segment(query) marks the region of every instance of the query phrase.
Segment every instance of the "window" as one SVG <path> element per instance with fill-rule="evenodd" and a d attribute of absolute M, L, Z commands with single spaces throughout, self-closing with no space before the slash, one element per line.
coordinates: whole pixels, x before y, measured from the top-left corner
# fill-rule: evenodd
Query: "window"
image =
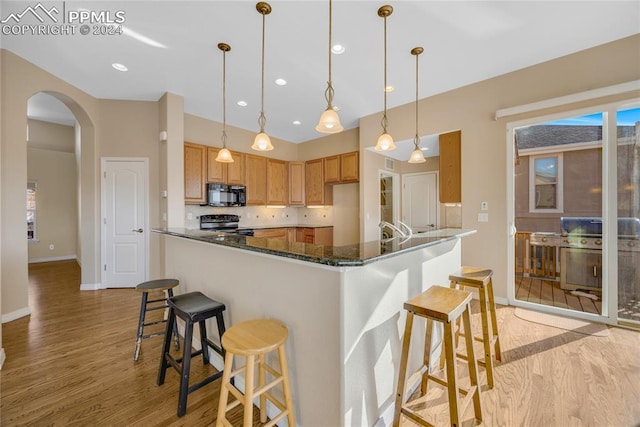
<path fill-rule="evenodd" d="M 27 237 L 29 241 L 36 241 L 36 182 L 28 182 L 27 185 L 26 197 L 27 221 Z"/>
<path fill-rule="evenodd" d="M 530 166 L 529 183 L 530 195 L 529 200 L 530 212 L 562 212 L 563 208 L 563 203 L 562 190 L 563 186 L 562 165 L 563 161 L 562 152 L 557 154 L 549 155 L 532 156 Z"/>

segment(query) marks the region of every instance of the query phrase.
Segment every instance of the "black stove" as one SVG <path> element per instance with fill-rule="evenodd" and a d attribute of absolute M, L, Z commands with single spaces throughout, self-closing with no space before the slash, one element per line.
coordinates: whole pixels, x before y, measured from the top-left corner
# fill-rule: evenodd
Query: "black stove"
<path fill-rule="evenodd" d="M 238 215 L 230 214 L 212 214 L 208 215 L 200 215 L 200 229 L 228 233 L 253 236 L 254 232 L 253 229 L 245 229 L 247 228 L 239 229 L 238 227 L 240 218 Z"/>

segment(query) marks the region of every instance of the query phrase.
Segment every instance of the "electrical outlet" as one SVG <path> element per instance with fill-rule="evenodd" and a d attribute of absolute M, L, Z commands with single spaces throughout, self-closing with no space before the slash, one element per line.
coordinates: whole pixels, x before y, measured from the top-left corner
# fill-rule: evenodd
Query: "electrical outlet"
<path fill-rule="evenodd" d="M 54 250 L 55 248 L 54 244 L 50 244 L 49 246 L 49 250 Z"/>
<path fill-rule="evenodd" d="M 189 212 L 187 214 L 187 219 L 189 220 L 193 220 L 193 213 Z"/>
<path fill-rule="evenodd" d="M 481 203 L 481 210 L 484 211 L 488 211 L 488 202 L 484 201 L 482 202 Z"/>

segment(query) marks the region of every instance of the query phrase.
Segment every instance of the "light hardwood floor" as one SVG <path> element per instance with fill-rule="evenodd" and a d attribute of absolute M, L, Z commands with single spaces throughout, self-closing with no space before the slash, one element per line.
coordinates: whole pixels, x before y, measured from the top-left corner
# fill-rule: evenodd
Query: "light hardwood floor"
<path fill-rule="evenodd" d="M 3 325 L 3 345 L 8 357 L 0 374 L 0 426 L 34 425 L 125 426 L 175 425 L 196 426 L 214 425 L 219 391 L 219 380 L 189 395 L 187 415 L 181 419 L 176 416 L 178 374 L 168 370 L 166 383 L 160 387 L 155 386 L 161 338 L 144 340 L 139 363 L 132 361 L 140 294 L 129 288 L 79 292 L 79 270 L 75 261 L 30 265 L 30 316 Z M 527 322 L 514 316 L 513 307 L 497 307 L 504 361 L 496 363 L 495 374 L 496 387 L 491 390 L 481 387 L 485 426 L 640 426 L 640 332 L 611 327 L 608 337 L 590 336 Z M 441 425 L 448 424 L 446 392 L 438 385 L 430 385 L 426 418 Z M 321 420 L 298 420 L 298 424 L 326 427 Z M 192 375 L 212 369 L 194 361 Z M 475 425 L 471 408 L 464 415 L 464 426 Z M 475 313 L 472 322 L 479 326 L 479 315 Z M 484 370 L 480 369 L 482 383 L 486 384 Z M 403 420 L 403 427 L 413 426 L 410 421 Z M 254 425 L 261 425 L 255 413 Z M 237 412 L 234 425 L 239 425 Z"/>

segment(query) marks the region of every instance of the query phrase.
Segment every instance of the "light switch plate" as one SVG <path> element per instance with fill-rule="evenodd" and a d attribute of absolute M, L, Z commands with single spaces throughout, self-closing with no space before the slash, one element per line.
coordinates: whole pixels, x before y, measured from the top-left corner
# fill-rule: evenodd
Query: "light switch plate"
<path fill-rule="evenodd" d="M 489 218 L 489 217 L 488 213 L 478 213 L 477 219 L 478 217 L 478 222 L 488 222 Z"/>

